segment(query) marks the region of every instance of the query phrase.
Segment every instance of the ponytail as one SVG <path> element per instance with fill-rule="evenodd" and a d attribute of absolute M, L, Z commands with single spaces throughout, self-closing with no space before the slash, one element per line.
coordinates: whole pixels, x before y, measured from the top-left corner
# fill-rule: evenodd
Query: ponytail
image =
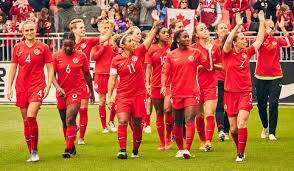
<path fill-rule="evenodd" d="M 180 36 L 182 32 L 187 31 L 183 29 L 179 30 L 174 34 L 173 42 L 172 42 L 170 50 L 172 51 L 177 48 L 178 48 L 178 44 L 177 40 Z"/>

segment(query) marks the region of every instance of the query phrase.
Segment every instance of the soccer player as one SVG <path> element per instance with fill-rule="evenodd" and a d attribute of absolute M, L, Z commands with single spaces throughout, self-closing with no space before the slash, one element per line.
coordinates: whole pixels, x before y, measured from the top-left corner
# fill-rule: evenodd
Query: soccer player
<path fill-rule="evenodd" d="M 105 106 L 106 102 L 107 84 L 108 83 L 110 67 L 112 59 L 115 55 L 116 51 L 115 53 L 114 51 L 116 48 L 110 40 L 106 41 L 108 42 L 101 43 L 93 47 L 92 52 L 92 57 L 95 62 L 95 68 L 94 87 L 95 91 L 99 94 L 99 109 L 100 117 L 102 125 L 103 128 L 107 128 L 106 121 L 106 111 Z M 100 33 L 101 37 L 102 36 L 106 35 L 109 31 L 110 27 L 110 24 L 108 20 L 101 20 L 98 24 L 98 29 Z M 114 115 L 112 115 L 108 124 L 109 125 L 112 132 L 116 132 L 117 130 L 113 121 L 114 117 Z M 106 133 L 108 129 L 104 129 L 101 133 Z"/>
<path fill-rule="evenodd" d="M 171 134 L 173 122 L 173 119 L 171 113 L 164 115 L 164 97 L 160 94 L 161 82 L 161 73 L 162 67 L 164 63 L 168 52 L 170 52 L 169 35 L 168 28 L 160 26 L 157 31 L 156 38 L 156 42 L 152 45 L 147 54 L 145 60 L 146 65 L 147 63 L 146 70 L 146 84 L 147 94 L 150 95 L 151 99 L 156 111 L 156 125 L 160 140 L 160 145 L 157 150 L 168 150 L 172 148 Z M 164 136 L 165 132 L 165 124 L 166 124 L 166 141 Z M 164 123 L 164 117 L 165 115 L 165 121 L 166 123 Z"/>
<path fill-rule="evenodd" d="M 195 28 L 193 38 L 193 43 L 192 48 L 197 49 L 202 52 L 206 50 L 209 55 L 211 64 L 211 68 L 205 69 L 201 66 L 198 67 L 198 79 L 200 90 L 200 97 L 199 106 L 196 118 L 197 130 L 201 141 L 200 150 L 205 150 L 207 153 L 212 147 L 211 143 L 214 131 L 215 125 L 215 119 L 214 114 L 216 109 L 218 97 L 217 86 L 217 81 L 216 77 L 215 70 L 222 70 L 223 68 L 222 60 L 218 44 L 217 46 L 215 43 L 213 47 L 209 53 L 205 46 L 208 42 L 213 40 L 209 40 L 210 33 L 207 27 L 204 23 L 198 23 Z M 206 129 L 206 133 L 205 133 L 204 110 L 206 117 L 207 122 Z"/>
<path fill-rule="evenodd" d="M 14 81 L 17 69 L 18 67 L 18 72 L 15 86 L 16 92 L 16 106 L 19 107 L 21 112 L 24 123 L 24 133 L 28 148 L 30 153 L 30 158 L 26 161 L 30 162 L 32 161 L 34 162 L 39 161 L 38 150 L 38 126 L 36 118 L 41 105 L 43 100 L 48 94 L 51 87 L 53 76 L 53 69 L 51 53 L 49 47 L 45 44 L 35 39 L 36 35 L 36 24 L 31 21 L 24 21 L 22 29 L 23 37 L 23 41 L 17 43 L 13 49 L 8 84 L 7 97 L 10 101 L 13 95 L 12 85 Z M 48 83 L 46 86 L 44 71 L 44 65 L 46 64 L 48 75 Z"/>
<path fill-rule="evenodd" d="M 87 57 L 88 63 L 90 60 L 90 54 L 92 47 L 100 43 L 102 43 L 110 39 L 111 38 L 114 20 L 113 17 L 109 17 L 110 27 L 110 28 L 106 35 L 102 36 L 95 37 L 89 38 L 84 38 L 85 34 L 85 27 L 84 23 L 82 19 L 75 19 L 70 22 L 69 26 L 71 31 L 74 32 L 76 45 L 74 46 L 75 50 L 79 50 L 85 53 Z M 82 78 L 82 84 L 83 90 L 81 98 L 81 104 L 79 112 L 80 114 L 80 133 L 79 140 L 78 144 L 82 145 L 85 144 L 84 139 L 84 137 L 87 125 L 88 119 L 88 105 L 90 94 L 89 88 L 88 87 L 82 75 L 81 80 Z M 105 106 L 99 106 L 99 111 L 100 117 L 105 118 L 106 118 L 106 110 Z M 107 128 L 105 126 L 102 131 L 104 132 L 108 132 Z"/>
<path fill-rule="evenodd" d="M 226 39 L 223 39 L 224 44 L 223 49 L 223 59 L 225 70 L 225 76 L 224 109 L 228 114 L 231 130 L 231 134 L 237 147 L 237 157 L 236 161 L 240 162 L 244 161 L 245 157 L 245 152 L 244 154 L 247 138 L 247 123 L 252 107 L 252 88 L 250 72 L 250 58 L 260 47 L 263 42 L 264 38 L 264 12 L 260 10 L 259 15 L 259 20 L 260 24 L 258 34 L 256 40 L 251 46 L 247 47 L 247 41 L 242 33 L 237 31 L 243 23 L 239 13 L 236 16 L 236 24 L 235 28 L 231 31 Z"/>
<path fill-rule="evenodd" d="M 112 94 L 117 76 L 121 77 L 117 89 L 117 93 L 115 102 L 116 106 L 116 111 L 118 119 L 119 124 L 118 129 L 118 139 L 121 150 L 116 156 L 120 159 L 126 159 L 127 155 L 126 151 L 127 129 L 128 121 L 130 116 L 132 117 L 133 135 L 133 152 L 131 157 L 139 157 L 138 152 L 139 147 L 141 143 L 142 135 L 141 123 L 142 121 L 142 116 L 146 115 L 146 107 L 144 102 L 146 91 L 143 74 L 144 70 L 143 69 L 145 55 L 151 44 L 156 34 L 157 28 L 159 24 L 159 14 L 157 14 L 157 11 L 152 12 L 152 17 L 154 21 L 153 27 L 149 34 L 148 38 L 141 45 L 136 48 L 136 43 L 133 36 L 127 33 L 120 36 L 116 41 L 118 47 L 122 48 L 123 52 L 119 55 L 113 58 L 110 71 L 110 76 L 108 84 L 108 99 L 111 99 Z M 109 100 L 108 102 L 108 106 L 111 110 L 111 101 Z"/>
<path fill-rule="evenodd" d="M 228 119 L 227 112 L 224 112 L 223 102 L 224 92 L 224 86 L 225 74 L 224 70 L 220 71 L 221 70 L 217 70 L 215 71 L 218 82 L 218 101 L 215 114 L 215 121 L 216 119 L 220 141 L 229 140 L 229 135 L 230 125 Z M 217 35 L 217 38 L 216 38 L 214 43 L 221 49 L 221 42 L 223 39 L 228 33 L 228 28 L 226 24 L 222 22 L 220 22 L 216 27 L 215 31 Z"/>
<path fill-rule="evenodd" d="M 167 86 L 166 88 L 168 77 L 173 74 L 171 81 L 171 101 L 173 110 L 174 118 L 174 128 L 175 140 L 177 144 L 179 150 L 176 155 L 176 157 L 182 157 L 186 159 L 190 158 L 190 150 L 193 140 L 195 132 L 195 123 L 194 123 L 197 110 L 199 103 L 199 89 L 197 81 L 197 67 L 199 63 L 208 69 L 211 67 L 209 60 L 206 53 L 204 54 L 198 50 L 189 47 L 190 41 L 189 36 L 187 31 L 183 30 L 180 30 L 175 33 L 173 42 L 171 46 L 171 51 L 168 55 L 164 65 L 162 69 L 161 84 L 161 93 L 163 96 L 166 92 Z M 186 140 L 185 151 L 183 145 L 183 123 L 184 117 L 186 124 Z M 207 48 L 211 47 L 213 46 L 211 44 L 207 44 Z"/>
<path fill-rule="evenodd" d="M 282 79 L 283 75 L 279 61 L 280 57 L 280 47 L 289 47 L 293 44 L 292 40 L 284 26 L 284 17 L 278 24 L 284 35 L 285 39 L 281 38 L 273 37 L 274 31 L 273 33 L 274 24 L 272 20 L 265 20 L 265 30 L 273 30 L 269 33 L 269 37 L 267 38 L 259 49 L 257 55 L 257 61 L 255 73 L 255 84 L 257 100 L 257 105 L 259 112 L 260 118 L 262 122 L 263 128 L 261 135 L 261 138 L 266 138 L 269 130 L 269 140 L 277 140 L 275 136 L 278 117 L 278 102 L 281 90 L 282 84 Z M 269 121 L 267 118 L 267 102 L 269 102 Z"/>
<path fill-rule="evenodd" d="M 55 53 L 53 55 L 54 77 L 57 73 L 58 78 L 53 78 L 53 83 L 56 89 L 57 107 L 58 108 L 63 125 L 63 128 L 66 128 L 66 147 L 62 157 L 66 158 L 70 158 L 71 156 L 76 154 L 76 149 L 74 143 L 75 138 L 76 134 L 76 117 L 80 108 L 81 103 L 82 89 L 82 81 L 80 78 L 82 77 L 81 72 L 83 75 L 91 92 L 90 99 L 91 104 L 95 103 L 94 102 L 94 94 L 92 85 L 92 81 L 90 73 L 89 63 L 85 54 L 82 52 L 74 49 L 75 45 L 75 37 L 73 33 L 64 33 L 63 38 L 62 44 L 62 49 Z"/>

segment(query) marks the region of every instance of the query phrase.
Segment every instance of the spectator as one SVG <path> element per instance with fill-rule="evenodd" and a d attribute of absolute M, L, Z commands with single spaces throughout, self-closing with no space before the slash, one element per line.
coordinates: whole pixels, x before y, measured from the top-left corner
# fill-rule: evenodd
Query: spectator
<path fill-rule="evenodd" d="M 29 4 L 27 0 L 22 1 L 24 2 L 20 1 L 16 1 L 14 2 L 12 7 L 9 12 L 10 15 L 16 15 L 17 17 L 17 22 L 20 23 L 21 23 L 21 22 L 26 20 L 25 18 L 25 14 L 29 11 L 33 12 L 34 10 Z"/>
<path fill-rule="evenodd" d="M 136 0 L 135 5 L 136 7 L 140 9 L 140 17 L 139 24 L 141 31 L 146 30 L 151 30 L 153 24 L 153 20 L 151 14 L 154 9 L 155 9 L 156 5 L 156 1 L 154 0 Z"/>
<path fill-rule="evenodd" d="M 65 1 L 63 0 L 50 0 L 49 3 L 49 7 L 54 13 L 56 16 L 58 13 L 58 7 L 57 7 L 60 1 Z M 72 0 L 73 5 L 76 5 L 77 4 L 77 0 Z"/>
<path fill-rule="evenodd" d="M 69 24 L 72 20 L 78 18 L 76 12 L 74 8 L 74 5 L 72 1 L 70 0 L 63 0 L 58 3 L 58 32 L 68 32 L 70 31 Z"/>
<path fill-rule="evenodd" d="M 110 14 L 111 13 L 115 13 L 114 14 L 117 12 L 119 12 L 119 11 L 112 7 L 109 9 Z"/>
<path fill-rule="evenodd" d="M 159 18 L 160 16 L 160 21 L 165 21 L 166 9 L 167 8 L 173 8 L 172 1 L 170 0 L 162 0 L 159 2 L 161 3 L 156 6 L 156 9 L 160 14 Z"/>
<path fill-rule="evenodd" d="M 197 9 L 198 7 L 199 1 L 198 0 L 188 0 L 188 8 L 191 9 Z M 200 0 L 201 3 L 202 0 Z"/>
<path fill-rule="evenodd" d="M 136 1 L 134 0 L 117 0 L 118 3 L 116 3 L 120 6 L 118 7 L 122 9 L 125 5 L 127 2 L 132 2 L 133 3 Z"/>
<path fill-rule="evenodd" d="M 92 18 L 91 19 L 91 24 L 93 28 L 98 28 L 98 23 L 102 20 L 107 20 L 108 19 L 108 15 L 107 10 L 103 10 L 102 9 L 101 14 L 97 19 L 96 17 L 96 21 L 94 17 Z"/>
<path fill-rule="evenodd" d="M 8 19 L 12 19 L 11 15 L 9 15 L 9 12 L 12 6 L 12 1 L 10 0 L 0 0 L 0 11 L 3 11 L 7 17 Z"/>
<path fill-rule="evenodd" d="M 182 9 L 189 9 L 188 6 L 188 0 L 179 0 L 178 3 L 177 8 Z"/>
<path fill-rule="evenodd" d="M 293 14 L 294 12 L 294 7 L 293 9 L 294 5 L 293 7 L 294 3 L 294 1 L 292 0 L 283 0 L 283 3 L 289 6 L 289 8 Z"/>
<path fill-rule="evenodd" d="M 245 12 L 249 7 L 248 0 L 227 0 L 225 4 L 225 9 L 229 11 L 230 22 L 232 26 L 232 21 L 234 14 L 239 13 L 240 13 L 242 18 L 243 18 L 243 23 L 247 23 L 247 21 L 246 12 Z"/>
<path fill-rule="evenodd" d="M 215 0 L 204 0 L 198 7 L 197 11 L 198 11 L 197 15 L 201 16 L 200 19 L 201 23 L 202 21 L 210 31 L 213 32 L 217 24 L 218 24 L 222 17 L 221 10 L 219 3 Z"/>
<path fill-rule="evenodd" d="M 121 11 L 119 7 L 119 4 L 117 3 L 112 2 L 111 4 L 110 2 L 110 7 L 115 9 L 117 12 Z"/>
<path fill-rule="evenodd" d="M 7 18 L 6 14 L 2 11 L 0 11 L 0 33 L 2 33 L 5 28 L 6 25 L 5 24 L 7 20 Z"/>
<path fill-rule="evenodd" d="M 49 19 L 49 10 L 46 8 L 42 8 L 40 12 L 40 15 L 38 21 L 38 30 L 40 37 L 44 37 L 46 33 L 50 33 L 51 24 L 48 19 Z"/>
<path fill-rule="evenodd" d="M 141 39 L 139 43 L 141 44 L 145 41 L 148 36 L 148 34 L 151 32 L 149 30 L 145 30 L 141 32 Z"/>
<path fill-rule="evenodd" d="M 126 24 L 123 20 L 122 21 L 123 17 L 122 13 L 117 13 L 119 12 L 115 13 L 115 21 L 114 28 L 114 32 L 120 34 L 126 31 L 127 29 Z"/>
<path fill-rule="evenodd" d="M 37 26 L 38 25 L 38 21 L 35 17 L 35 14 L 31 11 L 27 11 L 29 12 L 25 13 L 25 18 L 26 20 L 24 21 L 29 21 L 27 20 L 32 21 L 37 24 L 35 25 Z M 16 28 L 20 33 L 22 30 L 22 26 L 23 22 L 21 23 L 20 24 L 16 26 Z"/>
<path fill-rule="evenodd" d="M 258 14 L 259 13 L 253 12 L 251 18 L 251 23 L 250 24 L 249 31 L 253 31 L 258 32 L 259 25 Z M 255 33 L 254 36 L 256 35 Z"/>
<path fill-rule="evenodd" d="M 78 0 L 78 5 L 81 6 L 96 6 L 97 4 L 96 0 Z"/>
<path fill-rule="evenodd" d="M 49 0 L 28 0 L 29 4 L 31 5 L 34 10 L 35 14 L 37 12 L 40 12 L 42 8 L 49 8 Z"/>
<path fill-rule="evenodd" d="M 4 53 L 4 55 L 5 59 L 3 60 L 7 60 L 10 61 L 11 59 L 12 53 L 12 49 L 15 44 L 16 44 L 15 40 L 5 40 Z M 17 34 L 16 28 L 15 30 L 12 20 L 11 22 L 11 20 L 7 20 L 6 23 L 6 27 L 3 32 L 4 33 L 6 33 L 10 35 L 6 35 L 3 37 L 10 38 L 15 37 L 17 36 L 13 34 Z"/>
<path fill-rule="evenodd" d="M 292 31 L 293 29 L 294 23 L 294 19 L 293 14 L 290 10 L 288 5 L 285 4 L 284 3 L 278 11 L 277 14 L 277 22 L 280 22 L 283 17 L 284 21 L 284 26 L 287 31 Z M 277 28 L 277 23 L 276 26 Z"/>
<path fill-rule="evenodd" d="M 132 3 L 128 8 L 127 13 L 128 13 L 127 16 L 128 18 L 131 22 L 128 23 L 133 23 L 128 26 L 130 27 L 132 25 L 138 26 L 139 24 L 140 16 L 139 12 L 140 14 L 140 10 L 134 6 L 136 5 Z"/>
<path fill-rule="evenodd" d="M 257 10 L 258 10 L 258 12 L 261 10 L 265 11 L 266 16 L 265 14 L 266 19 L 268 19 L 272 18 L 272 19 L 275 24 L 277 20 L 276 13 L 277 6 L 279 6 L 279 4 L 280 0 L 269 0 L 271 1 L 265 0 L 259 0 L 254 4 L 253 8 Z"/>

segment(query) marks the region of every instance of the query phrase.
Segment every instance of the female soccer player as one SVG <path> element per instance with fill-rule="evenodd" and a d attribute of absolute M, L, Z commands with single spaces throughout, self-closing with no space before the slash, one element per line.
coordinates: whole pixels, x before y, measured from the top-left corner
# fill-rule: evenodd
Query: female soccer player
<path fill-rule="evenodd" d="M 30 153 L 30 157 L 27 161 L 29 162 L 32 161 L 34 162 L 39 161 L 38 150 L 37 151 L 38 139 L 38 126 L 36 118 L 41 105 L 42 101 L 48 94 L 51 87 L 53 76 L 53 69 L 51 53 L 49 47 L 45 44 L 35 39 L 36 35 L 36 24 L 31 21 L 25 21 L 22 28 L 23 37 L 23 41 L 22 41 L 14 46 L 10 69 L 8 85 L 7 97 L 10 101 L 13 96 L 12 84 L 13 84 L 18 65 L 19 65 L 18 73 L 15 86 L 16 92 L 16 106 L 20 108 L 24 123 L 24 133 L 27 144 Z M 44 65 L 46 64 L 48 75 L 48 83 L 46 87 L 44 71 Z"/>
<path fill-rule="evenodd" d="M 176 155 L 176 157 L 182 157 L 186 159 L 190 158 L 190 150 L 194 136 L 195 132 L 195 125 L 194 121 L 199 103 L 199 89 L 196 76 L 197 76 L 197 66 L 199 63 L 208 69 L 211 67 L 209 60 L 206 53 L 204 54 L 198 50 L 189 47 L 190 39 L 187 31 L 183 30 L 180 30 L 175 33 L 173 42 L 171 46 L 172 51 L 168 54 L 166 59 L 165 64 L 162 69 L 161 84 L 161 93 L 163 96 L 166 92 L 166 84 L 169 76 L 173 75 L 171 82 L 171 101 L 173 110 L 174 118 L 174 128 L 175 140 L 177 144 L 179 150 Z M 187 131 L 186 136 L 186 140 L 185 151 L 183 145 L 183 121 L 185 117 Z M 207 48 L 212 47 L 212 44 L 207 44 Z"/>
<path fill-rule="evenodd" d="M 223 49 L 223 56 L 225 71 L 225 76 L 224 109 L 228 114 L 231 130 L 231 134 L 237 147 L 237 157 L 236 161 L 240 162 L 244 161 L 245 157 L 244 153 L 247 139 L 247 123 L 252 107 L 252 88 L 250 72 L 250 58 L 260 47 L 263 42 L 264 38 L 264 12 L 260 10 L 259 15 L 259 20 L 260 24 L 258 34 L 256 40 L 251 46 L 247 47 L 247 41 L 242 33 L 238 32 L 239 27 L 243 24 L 243 22 L 239 14 L 236 15 L 236 24 L 235 28 L 231 31 L 226 39 L 223 39 L 224 44 Z"/>
<path fill-rule="evenodd" d="M 78 113 L 80 107 L 82 91 L 81 84 L 82 86 L 82 81 L 80 78 L 82 77 L 81 72 L 83 74 L 91 93 L 90 98 L 92 105 L 94 102 L 94 94 L 92 85 L 92 81 L 90 73 L 89 63 L 86 56 L 83 52 L 78 51 L 74 49 L 75 43 L 75 37 L 73 33 L 64 33 L 63 38 L 63 44 L 62 49 L 57 52 L 53 54 L 54 75 L 58 74 L 58 78 L 53 78 L 53 83 L 56 89 L 57 107 L 59 111 L 63 126 L 66 130 L 66 147 L 62 157 L 66 158 L 70 158 L 71 156 L 76 154 L 76 151 L 74 143 L 76 131 L 76 117 Z"/>
<path fill-rule="evenodd" d="M 165 61 L 167 54 L 170 50 L 170 44 L 168 44 L 169 38 L 168 28 L 160 26 L 157 31 L 156 38 L 156 43 L 152 45 L 147 54 L 145 60 L 146 65 L 147 63 L 146 70 L 146 84 L 147 94 L 150 95 L 151 99 L 156 111 L 156 125 L 160 140 L 160 145 L 157 150 L 169 150 L 172 146 L 171 135 L 173 120 L 171 113 L 166 114 L 166 139 L 165 141 L 164 132 L 165 128 L 164 119 L 164 96 L 160 95 L 161 81 L 161 73 L 162 67 Z"/>
<path fill-rule="evenodd" d="M 70 22 L 70 30 L 74 33 L 76 45 L 74 46 L 75 50 L 79 50 L 85 53 L 87 57 L 88 63 L 90 60 L 90 54 L 92 47 L 100 43 L 102 43 L 110 39 L 112 34 L 114 20 L 112 14 L 112 17 L 109 17 L 110 27 L 109 31 L 103 36 L 96 37 L 92 38 L 84 38 L 85 34 L 85 26 L 83 20 L 79 19 L 75 19 Z M 82 145 L 85 144 L 84 139 L 84 135 L 86 130 L 88 119 L 88 105 L 90 94 L 89 88 L 88 87 L 82 75 L 81 80 L 82 78 L 82 84 L 83 90 L 81 98 L 81 104 L 79 112 L 80 114 L 80 133 L 79 140 L 78 144 Z M 105 106 L 99 105 L 99 113 L 101 118 L 106 118 L 106 110 Z M 107 128 L 105 126 L 102 131 L 103 132 L 108 132 Z"/>
<path fill-rule="evenodd" d="M 277 140 L 275 136 L 278 116 L 278 102 L 281 90 L 282 79 L 283 75 L 279 61 L 280 57 L 280 47 L 289 47 L 293 44 L 292 40 L 284 26 L 284 17 L 278 24 L 284 35 L 285 39 L 273 37 L 274 31 L 269 32 L 269 36 L 264 42 L 258 51 L 257 61 L 255 73 L 255 84 L 257 99 L 257 105 L 259 112 L 260 118 L 262 122 L 263 128 L 261 135 L 261 138 L 266 138 L 269 130 L 269 140 Z M 273 20 L 265 20 L 265 30 L 271 30 L 274 26 Z M 269 122 L 267 116 L 267 103 L 269 100 Z"/>
<path fill-rule="evenodd" d="M 110 40 L 106 41 L 108 42 L 101 43 L 93 47 L 92 52 L 92 57 L 94 61 L 96 61 L 95 65 L 95 69 L 94 86 L 95 90 L 99 95 L 99 109 L 100 117 L 102 125 L 103 128 L 107 128 L 106 121 L 106 115 L 105 106 L 106 102 L 107 84 L 108 83 L 110 67 L 112 58 L 115 56 L 114 48 Z M 106 35 L 109 31 L 110 27 L 110 25 L 109 21 L 105 20 L 101 20 L 98 24 L 98 29 L 101 35 L 102 36 Z M 113 121 L 112 117 L 108 123 L 112 132 L 116 132 L 117 130 Z M 105 129 L 101 132 L 105 133 L 109 131 Z"/>
<path fill-rule="evenodd" d="M 143 44 L 136 48 L 136 44 L 134 40 L 134 37 L 129 34 L 123 34 L 120 38 L 116 40 L 118 47 L 122 48 L 123 52 L 115 57 L 112 61 L 109 80 L 108 85 L 108 99 L 110 99 L 114 88 L 117 75 L 121 78 L 117 89 L 117 93 L 115 102 L 116 106 L 116 111 L 119 123 L 118 130 L 118 138 L 119 144 L 121 149 L 117 156 L 120 159 L 126 159 L 127 157 L 126 149 L 127 129 L 128 121 L 130 116 L 132 116 L 133 134 L 133 152 L 131 157 L 139 157 L 138 152 L 142 137 L 142 131 L 141 126 L 142 118 L 146 113 L 146 108 L 144 102 L 146 91 L 143 75 L 144 70 L 143 69 L 145 55 L 151 44 L 156 34 L 157 28 L 159 24 L 159 15 L 155 10 L 152 15 L 154 22 L 153 27 L 148 37 Z M 111 101 L 108 101 L 109 108 L 111 108 Z"/>
<path fill-rule="evenodd" d="M 200 23 L 196 25 L 193 38 L 193 43 L 192 47 L 202 52 L 206 50 L 209 55 L 211 64 L 211 68 L 205 70 L 202 66 L 198 67 L 198 79 L 200 90 L 200 100 L 199 110 L 196 117 L 197 129 L 201 141 L 200 150 L 210 151 L 211 147 L 212 147 L 211 143 L 214 131 L 215 126 L 215 122 L 214 115 L 216 109 L 218 97 L 217 90 L 217 81 L 216 77 L 215 70 L 222 70 L 223 66 L 220 52 L 219 47 L 215 43 L 212 49 L 208 52 L 205 46 L 209 41 L 210 32 L 209 31 L 204 23 Z M 207 123 L 206 128 L 206 136 L 205 134 L 204 111 L 206 116 Z M 205 103 L 205 108 L 203 107 Z"/>

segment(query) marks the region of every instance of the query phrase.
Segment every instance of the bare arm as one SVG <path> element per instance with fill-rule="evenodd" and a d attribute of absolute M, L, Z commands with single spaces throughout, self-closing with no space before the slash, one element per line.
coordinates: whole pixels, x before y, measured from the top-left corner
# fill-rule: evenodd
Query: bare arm
<path fill-rule="evenodd" d="M 12 85 L 14 81 L 15 76 L 17 69 L 17 63 L 11 63 L 9 75 L 8 85 L 7 96 L 7 97 L 10 102 L 13 95 Z"/>
<path fill-rule="evenodd" d="M 223 63 L 216 63 L 218 64 L 214 64 L 213 67 L 215 70 L 220 70 L 221 72 L 224 68 Z"/>
<path fill-rule="evenodd" d="M 55 71 L 54 70 L 53 82 L 52 82 L 54 86 L 56 89 L 57 95 L 60 97 L 66 97 L 65 91 L 62 89 L 58 83 L 57 78 L 56 80 L 56 76 L 57 72 Z"/>
<path fill-rule="evenodd" d="M 146 76 L 145 81 L 146 79 L 145 87 L 146 85 L 147 94 L 150 96 L 151 91 L 150 90 L 151 87 L 150 82 L 151 75 L 152 69 L 152 65 L 150 64 L 146 64 Z"/>
<path fill-rule="evenodd" d="M 257 37 L 256 41 L 252 44 L 254 47 L 256 52 L 259 49 L 262 44 L 264 40 L 264 26 L 265 20 L 264 13 L 265 12 L 261 11 L 259 13 L 259 28 Z"/>
<path fill-rule="evenodd" d="M 159 15 L 158 11 L 154 10 L 152 13 L 152 17 L 154 21 L 154 23 L 152 29 L 149 34 L 149 35 L 143 43 L 146 49 L 148 50 L 150 47 L 156 35 L 157 29 L 159 25 Z"/>
<path fill-rule="evenodd" d="M 48 76 L 48 82 L 47 86 L 44 91 L 44 97 L 45 99 L 48 95 L 50 90 L 54 75 L 53 67 L 53 63 L 51 61 L 50 63 L 46 63 L 46 65 Z"/>
<path fill-rule="evenodd" d="M 83 72 L 85 80 L 87 84 L 91 94 L 90 97 L 90 103 L 93 104 L 94 104 L 95 100 L 93 88 L 92 83 L 92 79 L 90 73 L 91 72 Z"/>
<path fill-rule="evenodd" d="M 108 20 L 110 24 L 110 27 L 108 31 L 105 35 L 101 36 L 100 37 L 100 43 L 102 43 L 110 39 L 112 36 L 114 25 L 114 14 L 110 13 L 109 15 L 109 19 Z"/>
<path fill-rule="evenodd" d="M 111 100 L 112 98 L 112 94 L 115 86 L 116 78 L 117 80 L 117 75 L 110 75 L 108 82 L 108 96 L 107 100 L 108 98 L 107 105 L 110 110 L 111 110 L 112 100 Z"/>

